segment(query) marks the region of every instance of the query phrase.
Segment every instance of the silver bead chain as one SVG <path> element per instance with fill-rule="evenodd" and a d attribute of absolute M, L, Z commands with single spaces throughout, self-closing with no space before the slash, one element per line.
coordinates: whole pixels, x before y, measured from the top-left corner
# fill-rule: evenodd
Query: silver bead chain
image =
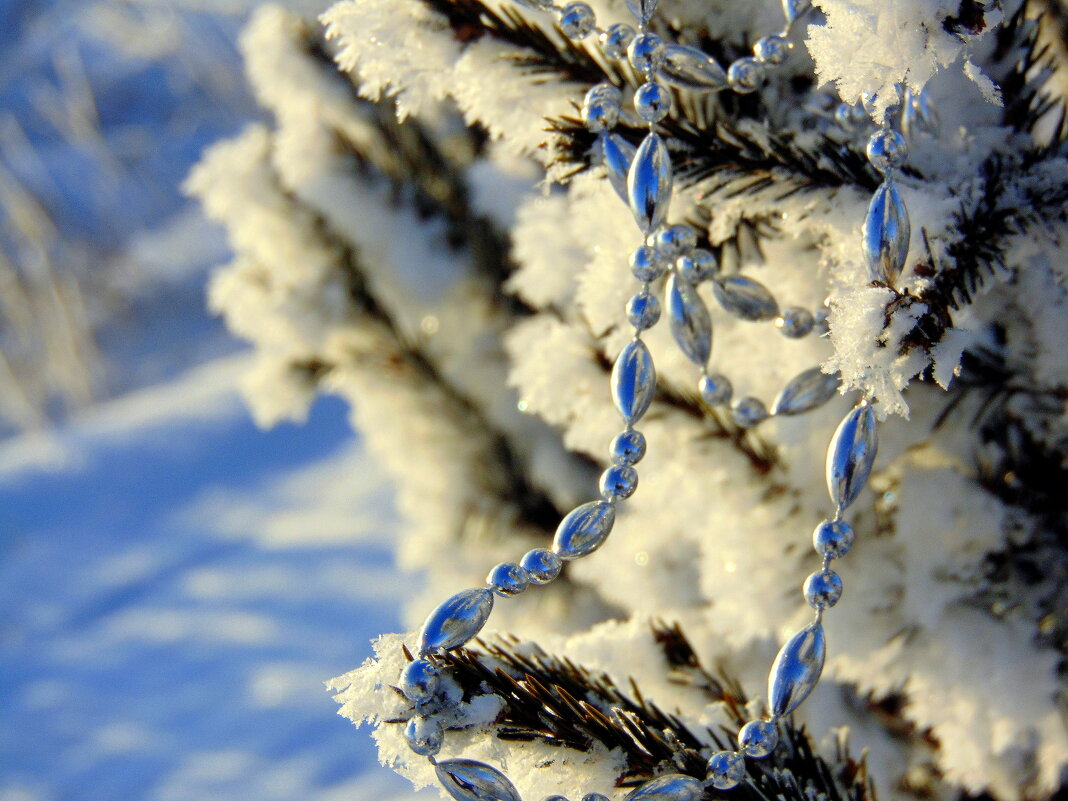
<path fill-rule="evenodd" d="M 500 563 L 488 573 L 485 586 L 457 592 L 431 612 L 423 625 L 416 659 L 403 670 L 398 686 L 415 707 L 404 733 L 411 750 L 430 759 L 445 790 L 457 801 L 522 801 L 517 790 L 501 770 L 468 758 L 437 761 L 447 722 L 463 696 L 458 684 L 431 661 L 434 655 L 463 646 L 479 633 L 491 615 L 496 598 L 508 598 L 555 579 L 566 562 L 587 556 L 599 548 L 611 533 L 619 503 L 634 494 L 647 441 L 634 426 L 649 408 L 656 390 L 656 366 L 641 336 L 661 318 L 661 302 L 651 290 L 652 282 L 667 274 L 663 306 L 677 346 L 699 368 L 699 395 L 711 407 L 731 403 L 732 389 L 727 377 L 707 371 L 713 337 L 709 312 L 695 287 L 709 280 L 718 303 L 730 314 L 745 320 L 772 321 L 788 337 L 802 337 L 821 325 L 816 315 L 796 306 L 782 310 L 765 286 L 745 276 L 719 276 L 713 253 L 696 247 L 696 235 L 688 226 L 664 224 L 674 185 L 670 153 L 656 126 L 670 111 L 671 97 L 664 84 L 687 90 L 751 92 L 759 88 L 769 70 L 783 63 L 792 46 L 787 37 L 805 5 L 784 0 L 787 25 L 782 34 L 759 39 L 751 56 L 737 60 L 726 71 L 699 49 L 664 42 L 648 28 L 657 0 L 626 0 L 639 28 L 618 24 L 601 31 L 591 7 L 579 1 L 557 8 L 551 0 L 515 0 L 524 7 L 557 13 L 560 32 L 576 41 L 595 35 L 608 59 L 626 59 L 645 80 L 634 94 L 634 108 L 649 130 L 637 149 L 611 130 L 622 115 L 620 90 L 606 82 L 590 89 L 581 112 L 586 127 L 599 134 L 596 150 L 612 185 L 630 209 L 645 241 L 630 256 L 630 268 L 641 287 L 626 305 L 626 316 L 634 331 L 614 362 L 610 383 L 612 398 L 625 426 L 610 444 L 611 465 L 600 475 L 600 499 L 580 505 L 565 516 L 556 530 L 552 547 L 529 550 L 518 563 Z M 811 540 L 823 563 L 804 581 L 803 595 L 814 611 L 813 620 L 785 643 L 774 660 L 768 679 L 769 717 L 749 721 L 738 731 L 738 750 L 712 753 L 704 782 L 676 772 L 652 779 L 629 793 L 626 801 L 699 801 L 706 784 L 724 791 L 746 781 L 746 760 L 770 757 L 779 742 L 779 723 L 806 699 L 819 680 L 827 652 L 822 617 L 842 596 L 842 580 L 830 565 L 850 551 L 856 534 L 842 516 L 866 485 L 877 453 L 875 402 L 865 398 L 845 416 L 832 437 L 827 452 L 826 479 L 834 516 L 817 525 Z M 924 97 L 904 93 L 900 133 L 885 125 L 869 138 L 867 159 L 884 177 L 871 202 L 864 226 L 864 249 L 872 279 L 892 286 L 904 267 L 909 241 L 909 217 L 894 180 L 907 154 L 905 135 L 930 128 L 935 115 Z M 821 373 L 817 366 L 791 379 L 776 399 L 770 414 L 798 414 L 826 403 L 839 388 L 839 378 Z M 735 401 L 731 414 L 738 426 L 749 429 L 770 415 L 761 400 L 748 397 Z M 843 104 L 834 116 L 845 129 L 860 126 L 855 107 Z M 609 801 L 605 795 L 590 792 L 582 801 Z"/>

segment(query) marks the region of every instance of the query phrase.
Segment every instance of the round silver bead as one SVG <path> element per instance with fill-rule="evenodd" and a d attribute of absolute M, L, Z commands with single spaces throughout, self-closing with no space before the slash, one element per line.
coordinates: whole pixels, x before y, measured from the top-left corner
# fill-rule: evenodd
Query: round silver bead
<path fill-rule="evenodd" d="M 732 789 L 744 780 L 746 774 L 744 758 L 741 754 L 729 751 L 720 751 L 711 756 L 707 764 L 707 777 L 715 789 L 724 790 Z"/>
<path fill-rule="evenodd" d="M 638 115 L 646 122 L 652 124 L 659 122 L 667 116 L 671 108 L 671 96 L 666 87 L 655 81 L 648 81 L 635 92 L 634 99 L 634 108 Z"/>
<path fill-rule="evenodd" d="M 437 754 L 443 745 L 444 735 L 444 727 L 436 717 L 415 716 L 407 722 L 404 733 L 405 737 L 410 749 L 417 754 L 423 756 L 432 756 Z"/>
<path fill-rule="evenodd" d="M 814 572 L 807 578 L 803 586 L 803 592 L 808 603 L 815 609 L 820 610 L 833 607 L 841 597 L 843 589 L 843 584 L 839 575 L 830 569 Z"/>
<path fill-rule="evenodd" d="M 661 317 L 661 307 L 658 298 L 648 291 L 643 291 L 630 298 L 626 307 L 627 318 L 631 325 L 638 330 L 645 330 L 655 325 Z"/>
<path fill-rule="evenodd" d="M 440 677 L 438 669 L 426 659 L 416 659 L 408 664 L 402 671 L 399 682 L 399 688 L 409 700 L 417 704 L 423 704 L 433 699 L 440 687 Z"/>
<path fill-rule="evenodd" d="M 774 323 L 784 336 L 794 339 L 804 337 L 812 331 L 814 324 L 814 317 L 808 310 L 802 307 L 793 306 L 783 310 L 780 316 L 775 319 Z"/>
<path fill-rule="evenodd" d="M 635 30 L 629 25 L 618 23 L 610 26 L 600 35 L 599 39 L 603 52 L 607 58 L 615 60 L 623 58 L 630 44 L 636 36 Z"/>
<path fill-rule="evenodd" d="M 621 110 L 621 93 L 617 87 L 607 83 L 601 83 L 590 89 L 585 96 L 581 112 L 583 122 L 589 131 L 600 132 L 613 128 L 618 121 Z"/>
<path fill-rule="evenodd" d="M 588 793 L 582 797 L 581 801 L 611 801 L 608 797 L 602 794 L 598 793 Z"/>
<path fill-rule="evenodd" d="M 737 426 L 746 429 L 754 427 L 768 418 L 768 412 L 764 403 L 758 398 L 749 396 L 740 399 L 734 403 L 731 409 L 731 416 Z"/>
<path fill-rule="evenodd" d="M 490 570 L 485 582 L 497 596 L 504 597 L 511 597 L 522 593 L 527 587 L 530 581 L 530 576 L 523 567 L 515 563 L 500 563 Z"/>
<path fill-rule="evenodd" d="M 710 251 L 703 249 L 693 249 L 689 254 L 679 257 L 674 264 L 680 278 L 694 286 L 713 277 L 719 268 L 715 256 Z"/>
<path fill-rule="evenodd" d="M 874 91 L 864 91 L 861 95 L 860 104 L 866 115 L 871 118 L 876 118 L 877 110 L 876 104 L 878 99 L 878 93 Z"/>
<path fill-rule="evenodd" d="M 816 310 L 814 317 L 814 323 L 813 327 L 817 334 L 822 335 L 829 332 L 829 321 L 830 311 L 825 305 Z"/>
<path fill-rule="evenodd" d="M 529 551 L 524 555 L 520 562 L 521 567 L 526 571 L 531 582 L 535 584 L 547 584 L 557 578 L 561 571 L 563 563 L 559 556 L 550 550 L 541 548 L 537 548 Z"/>
<path fill-rule="evenodd" d="M 726 376 L 716 373 L 701 376 L 698 386 L 699 393 L 706 404 L 713 406 L 719 406 L 729 404 L 733 393 L 732 384 Z"/>
<path fill-rule="evenodd" d="M 629 498 L 636 490 L 638 479 L 638 473 L 634 467 L 624 464 L 613 464 L 604 471 L 600 479 L 599 487 L 601 495 L 604 500 L 610 501 Z"/>
<path fill-rule="evenodd" d="M 851 104 L 844 102 L 835 109 L 835 120 L 841 127 L 848 130 L 859 128 L 868 122 L 869 118 L 862 103 L 857 103 Z"/>
<path fill-rule="evenodd" d="M 670 262 L 696 248 L 697 239 L 696 234 L 689 226 L 678 224 L 661 226 L 647 238 L 647 244 L 651 245 L 663 259 Z"/>
<path fill-rule="evenodd" d="M 620 89 L 608 81 L 602 81 L 589 89 L 584 97 L 584 102 L 588 103 L 595 100 L 610 100 L 615 101 L 617 105 L 622 103 L 623 95 Z"/>
<path fill-rule="evenodd" d="M 775 66 L 780 65 L 786 61 L 792 48 L 792 44 L 789 39 L 779 35 L 769 35 L 760 39 L 755 43 L 753 51 L 756 58 L 766 64 Z"/>
<path fill-rule="evenodd" d="M 629 429 L 622 432 L 615 437 L 610 445 L 610 455 L 614 464 L 631 465 L 638 463 L 644 456 L 646 452 L 646 441 L 644 435 L 634 429 Z"/>
<path fill-rule="evenodd" d="M 650 282 L 660 277 L 667 270 L 667 265 L 664 260 L 652 246 L 644 245 L 634 250 L 631 254 L 629 262 L 632 273 L 639 281 Z"/>
<path fill-rule="evenodd" d="M 778 729 L 773 721 L 755 720 L 747 723 L 743 726 L 738 735 L 740 749 L 748 756 L 757 759 L 765 758 L 773 752 L 778 742 Z"/>
<path fill-rule="evenodd" d="M 633 68 L 641 74 L 648 76 L 657 72 L 663 64 L 665 59 L 665 46 L 663 40 L 655 34 L 647 32 L 638 34 L 629 45 L 627 50 L 628 58 Z"/>
<path fill-rule="evenodd" d="M 746 57 L 737 60 L 730 65 L 727 76 L 730 87 L 736 92 L 742 94 L 752 93 L 761 87 L 766 75 L 766 70 L 761 61 L 751 57 Z"/>
<path fill-rule="evenodd" d="M 559 26 L 564 35 L 573 40 L 580 40 L 592 33 L 596 25 L 596 17 L 592 8 L 584 2 L 572 2 L 562 8 L 559 22 Z"/>
<path fill-rule="evenodd" d="M 835 121 L 843 128 L 848 129 L 852 127 L 852 105 L 843 101 L 836 107 L 834 114 Z"/>
<path fill-rule="evenodd" d="M 851 526 L 843 520 L 824 520 L 813 530 L 813 544 L 816 551 L 820 556 L 836 559 L 843 557 L 851 550 L 855 540 L 855 533 Z"/>
<path fill-rule="evenodd" d="M 908 155 L 908 147 L 904 137 L 897 131 L 889 129 L 880 129 L 873 134 L 869 140 L 866 151 L 869 161 L 876 170 L 884 173 L 903 165 Z"/>
<path fill-rule="evenodd" d="M 599 133 L 614 128 L 618 121 L 620 112 L 619 106 L 603 100 L 598 100 L 591 103 L 585 103 L 581 110 L 582 120 L 586 128 L 592 132 Z"/>

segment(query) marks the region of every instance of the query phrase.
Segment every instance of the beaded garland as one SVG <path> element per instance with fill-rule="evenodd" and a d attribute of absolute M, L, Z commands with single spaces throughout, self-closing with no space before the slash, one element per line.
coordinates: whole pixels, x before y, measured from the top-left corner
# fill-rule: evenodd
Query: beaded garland
<path fill-rule="evenodd" d="M 630 209 L 645 240 L 630 256 L 630 270 L 642 286 L 625 307 L 634 334 L 614 361 L 610 390 L 625 427 L 609 445 L 612 464 L 600 476 L 600 499 L 583 504 L 565 516 L 556 531 L 552 547 L 529 550 L 518 563 L 500 563 L 489 572 L 485 586 L 458 592 L 433 610 L 423 626 L 417 657 L 403 670 L 398 686 L 416 709 L 404 732 L 411 751 L 430 759 L 445 790 L 457 801 L 522 801 L 517 790 L 501 770 L 471 759 L 436 760 L 446 733 L 439 714 L 457 703 L 459 695 L 428 657 L 463 646 L 485 626 L 497 597 L 508 598 L 557 578 L 566 562 L 588 556 L 601 546 L 611 532 L 619 502 L 634 494 L 647 442 L 635 425 L 649 408 L 656 390 L 656 370 L 641 334 L 660 321 L 662 303 L 651 291 L 651 283 L 667 274 L 663 305 L 675 343 L 699 369 L 698 392 L 709 406 L 730 405 L 733 392 L 728 377 L 708 370 L 712 341 L 711 319 L 696 286 L 710 280 L 714 297 L 727 312 L 746 321 L 771 321 L 787 337 L 798 338 L 826 328 L 826 307 L 815 314 L 799 306 L 781 309 L 769 289 L 747 276 L 720 276 L 713 253 L 696 247 L 696 235 L 688 226 L 664 224 L 674 184 L 670 154 L 655 126 L 670 112 L 671 96 L 664 84 L 691 91 L 756 92 L 770 71 L 785 61 L 792 46 L 788 38 L 797 19 L 807 10 L 802 1 L 784 0 L 785 30 L 756 42 L 752 57 L 739 58 L 726 71 L 699 49 L 665 42 L 648 28 L 658 0 L 626 0 L 639 28 L 618 24 L 599 30 L 593 10 L 583 1 L 556 7 L 552 0 L 515 0 L 525 7 L 557 14 L 560 32 L 574 41 L 596 35 L 606 58 L 627 60 L 645 81 L 634 93 L 633 107 L 650 131 L 637 149 L 611 130 L 622 114 L 620 89 L 604 82 L 588 90 L 581 110 L 585 126 L 599 135 L 595 149 L 613 187 Z M 818 682 L 827 652 L 822 617 L 841 598 L 843 583 L 830 564 L 850 551 L 856 534 L 842 516 L 867 483 L 878 450 L 874 398 L 862 399 L 839 424 L 827 449 L 826 480 L 835 515 L 816 526 L 811 541 L 823 563 L 804 581 L 803 595 L 814 611 L 813 620 L 783 644 L 771 668 L 768 683 L 769 718 L 748 721 L 737 734 L 738 750 L 714 752 L 708 759 L 706 782 L 679 773 L 660 775 L 628 793 L 627 801 L 699 801 L 706 784 L 722 791 L 734 788 L 746 779 L 745 758 L 760 760 L 772 754 L 778 742 L 778 722 L 801 705 Z M 863 244 L 871 279 L 893 286 L 905 265 L 910 231 L 908 213 L 894 180 L 907 155 L 906 135 L 932 130 L 936 119 L 924 96 L 903 92 L 899 132 L 885 125 L 868 140 L 867 159 L 884 176 L 871 201 L 863 229 Z M 813 367 L 790 379 L 769 410 L 759 398 L 744 397 L 731 404 L 731 417 L 740 428 L 751 428 L 772 415 L 797 415 L 825 404 L 839 390 L 840 380 Z M 834 117 L 843 128 L 857 128 L 869 118 L 862 105 L 841 104 Z M 605 795 L 590 792 L 581 801 L 609 801 Z M 544 801 L 568 801 L 560 795 Z"/>

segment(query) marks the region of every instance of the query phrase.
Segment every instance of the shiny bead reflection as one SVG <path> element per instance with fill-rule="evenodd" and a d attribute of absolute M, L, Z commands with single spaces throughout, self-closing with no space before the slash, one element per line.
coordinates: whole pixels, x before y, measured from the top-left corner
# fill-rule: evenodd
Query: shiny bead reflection
<path fill-rule="evenodd" d="M 432 756 L 437 754 L 443 745 L 444 735 L 444 727 L 436 717 L 415 716 L 408 721 L 405 728 L 404 735 L 410 749 L 415 753 L 422 756 Z"/>
<path fill-rule="evenodd" d="M 656 324 L 660 318 L 661 309 L 659 300 L 647 290 L 633 296 L 628 302 L 626 308 L 627 319 L 633 327 L 639 330 L 644 330 L 650 328 Z"/>
<path fill-rule="evenodd" d="M 697 243 L 696 233 L 687 225 L 668 225 L 658 228 L 649 238 L 647 244 L 653 246 L 658 254 L 668 262 L 672 261 L 695 248 Z"/>
<path fill-rule="evenodd" d="M 613 463 L 618 464 L 633 465 L 640 461 L 646 453 L 646 441 L 644 435 L 632 428 L 622 432 L 614 438 L 610 446 L 610 455 Z"/>
<path fill-rule="evenodd" d="M 616 60 L 624 57 L 629 46 L 636 34 L 635 30 L 629 25 L 618 23 L 610 26 L 600 35 L 599 39 L 603 53 L 610 59 Z"/>
<path fill-rule="evenodd" d="M 769 35 L 758 40 L 754 46 L 753 51 L 757 59 L 766 64 L 777 66 L 785 62 L 792 47 L 792 43 L 784 37 L 779 35 Z"/>
<path fill-rule="evenodd" d="M 780 650 L 772 666 L 769 676 L 768 697 L 773 715 L 782 717 L 793 711 L 805 700 L 817 683 L 824 665 L 826 649 L 824 632 L 820 622 L 814 622 L 795 634 Z"/>
<path fill-rule="evenodd" d="M 435 772 L 444 789 L 457 801 L 522 801 L 518 792 L 510 780 L 500 771 L 485 763 L 467 759 L 450 759 L 435 764 Z"/>
<path fill-rule="evenodd" d="M 808 310 L 802 307 L 793 306 L 783 310 L 780 316 L 775 319 L 774 324 L 786 337 L 795 339 L 805 337 L 812 331 L 814 324 L 814 317 Z"/>
<path fill-rule="evenodd" d="M 537 548 L 527 552 L 520 561 L 520 565 L 527 573 L 531 582 L 537 584 L 546 584 L 557 578 L 561 571 L 563 563 L 559 556 L 547 549 Z"/>
<path fill-rule="evenodd" d="M 418 705 L 424 704 L 430 701 L 438 691 L 440 684 L 440 676 L 437 668 L 425 659 L 416 659 L 408 664 L 401 673 L 399 684 L 399 688 L 409 700 Z"/>
<path fill-rule="evenodd" d="M 688 255 L 680 256 L 675 263 L 675 268 L 681 279 L 694 286 L 711 278 L 716 274 L 718 266 L 715 256 L 709 251 L 704 249 L 693 249 Z"/>
<path fill-rule="evenodd" d="M 703 401 L 710 406 L 718 406 L 730 403 L 733 391 L 732 384 L 726 376 L 716 373 L 711 373 L 700 378 L 698 389 Z"/>
<path fill-rule="evenodd" d="M 566 516 L 556 530 L 552 550 L 562 559 L 566 561 L 580 558 L 591 553 L 601 546 L 607 538 L 613 526 L 615 517 L 615 508 L 611 503 L 604 500 L 589 502 L 578 507 Z"/>
<path fill-rule="evenodd" d="M 740 731 L 738 737 L 740 749 L 748 756 L 755 759 L 759 759 L 769 756 L 774 750 L 778 742 L 778 730 L 775 722 L 762 720 L 753 720 L 745 724 Z"/>
<path fill-rule="evenodd" d="M 632 274 L 641 282 L 650 282 L 663 275 L 668 266 L 653 247 L 644 244 L 632 252 L 629 262 Z"/>
<path fill-rule="evenodd" d="M 703 784 L 692 777 L 681 774 L 666 774 L 645 782 L 626 796 L 624 801 L 699 801 L 703 796 Z"/>
<path fill-rule="evenodd" d="M 869 267 L 870 278 L 893 286 L 906 264 L 911 234 L 911 226 L 907 208 L 895 182 L 887 179 L 874 193 L 864 222 L 862 242 Z"/>
<path fill-rule="evenodd" d="M 837 428 L 828 447 L 826 466 L 826 477 L 829 494 L 832 501 L 839 510 L 845 509 L 854 501 L 866 484 L 877 454 L 878 444 L 875 415 L 870 405 L 862 404 L 849 412 Z"/>
<path fill-rule="evenodd" d="M 698 48 L 675 44 L 670 44 L 665 47 L 665 57 L 660 76 L 665 82 L 677 88 L 701 91 L 718 91 L 727 87 L 727 74 L 716 61 Z"/>
<path fill-rule="evenodd" d="M 713 293 L 718 303 L 729 313 L 742 319 L 753 321 L 766 321 L 774 319 L 779 313 L 779 307 L 772 293 L 762 284 L 754 279 L 745 276 L 733 275 L 716 279 L 712 284 Z"/>
<path fill-rule="evenodd" d="M 420 652 L 424 654 L 437 649 L 451 650 L 464 644 L 479 632 L 491 614 L 493 608 L 494 594 L 486 588 L 474 588 L 457 593 L 445 601 L 432 611 L 425 622 L 422 630 Z"/>
<path fill-rule="evenodd" d="M 530 576 L 524 568 L 515 563 L 499 563 L 487 574 L 486 583 L 493 591 L 497 595 L 501 597 L 511 597 L 522 593 L 527 587 L 530 582 Z"/>
<path fill-rule="evenodd" d="M 559 23 L 560 30 L 570 39 L 577 40 L 585 38 L 593 31 L 596 25 L 595 13 L 590 6 L 583 2 L 572 2 L 562 8 Z"/>
<path fill-rule="evenodd" d="M 693 286 L 679 277 L 677 273 L 672 273 L 665 289 L 666 307 L 671 331 L 676 343 L 687 358 L 700 367 L 706 364 L 711 353 L 712 339 L 712 326 L 710 317 L 704 302 Z"/>
<path fill-rule="evenodd" d="M 636 490 L 638 479 L 638 474 L 635 468 L 629 465 L 614 464 L 603 472 L 600 480 L 599 487 L 602 498 L 608 501 L 629 498 Z"/>
<path fill-rule="evenodd" d="M 673 184 L 673 169 L 670 155 L 662 138 L 651 131 L 645 138 L 634 155 L 627 179 L 627 192 L 628 204 L 641 231 L 648 234 L 664 222 L 671 200 Z"/>
<path fill-rule="evenodd" d="M 721 751 L 712 755 L 707 764 L 707 774 L 709 782 L 717 789 L 723 790 L 732 789 L 744 780 L 746 775 L 744 757 L 736 752 L 726 751 Z"/>
<path fill-rule="evenodd" d="M 744 429 L 752 428 L 768 418 L 768 412 L 766 406 L 760 399 L 750 396 L 738 400 L 731 408 L 731 416 L 736 425 Z"/>
<path fill-rule="evenodd" d="M 610 379 L 610 383 L 613 400 L 625 423 L 631 425 L 645 414 L 655 394 L 657 378 L 651 354 L 642 340 L 635 338 L 625 345 L 616 360 Z"/>
<path fill-rule="evenodd" d="M 869 162 L 878 170 L 885 173 L 904 164 L 908 154 L 908 147 L 905 139 L 899 132 L 889 129 L 882 129 L 875 132 L 869 140 L 866 151 Z"/>
<path fill-rule="evenodd" d="M 621 110 L 621 92 L 611 84 L 601 83 L 589 90 L 585 96 L 581 112 L 582 119 L 587 129 L 594 132 L 601 132 L 612 129 L 617 124 Z"/>
<path fill-rule="evenodd" d="M 735 92 L 742 94 L 751 93 L 759 89 L 764 81 L 766 72 L 764 65 L 758 59 L 746 57 L 738 60 L 731 64 L 727 73 L 728 83 Z"/>
<path fill-rule="evenodd" d="M 841 597 L 843 590 L 843 583 L 837 573 L 828 569 L 813 573 L 807 578 L 803 586 L 803 592 L 808 603 L 815 609 L 819 610 L 833 607 Z"/>
<path fill-rule="evenodd" d="M 648 81 L 635 92 L 634 99 L 634 108 L 638 115 L 647 123 L 654 124 L 664 119 L 671 110 L 671 96 L 669 91 L 662 85 L 654 81 Z"/>
<path fill-rule="evenodd" d="M 813 545 L 819 555 L 835 559 L 843 557 L 851 550 L 855 540 L 855 533 L 852 527 L 843 520 L 825 520 L 816 527 L 813 532 Z"/>
<path fill-rule="evenodd" d="M 650 75 L 658 71 L 664 62 L 665 54 L 665 46 L 663 40 L 655 34 L 646 32 L 637 35 L 630 44 L 627 51 L 629 60 L 635 70 L 644 75 Z"/>

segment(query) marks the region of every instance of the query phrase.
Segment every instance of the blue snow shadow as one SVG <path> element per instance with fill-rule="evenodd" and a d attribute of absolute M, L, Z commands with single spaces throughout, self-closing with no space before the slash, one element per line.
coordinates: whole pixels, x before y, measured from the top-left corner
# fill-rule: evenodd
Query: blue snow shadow
<path fill-rule="evenodd" d="M 358 778 L 376 762 L 370 739 L 339 717 L 321 681 L 356 666 L 370 653 L 369 638 L 384 631 L 397 630 L 396 598 L 404 583 L 395 577 L 389 533 L 393 529 L 390 495 L 381 480 L 369 482 L 365 498 L 350 498 L 329 480 L 352 470 L 374 471 L 351 434 L 344 404 L 334 399 L 319 399 L 306 425 L 282 425 L 265 432 L 255 427 L 232 390 L 199 418 L 194 408 L 150 413 L 137 421 L 136 397 L 101 422 L 74 420 L 58 435 L 68 459 L 10 470 L 0 484 L 0 797 L 122 801 L 123 799 L 334 799 L 406 794 L 406 783 L 374 766 L 371 779 Z M 122 420 L 134 403 L 133 423 Z"/>

